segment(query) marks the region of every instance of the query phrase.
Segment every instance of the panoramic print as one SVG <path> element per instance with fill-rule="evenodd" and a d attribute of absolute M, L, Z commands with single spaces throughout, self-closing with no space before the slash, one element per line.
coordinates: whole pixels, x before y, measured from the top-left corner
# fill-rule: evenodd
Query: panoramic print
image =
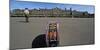
<path fill-rule="evenodd" d="M 10 14 L 10 48 L 11 50 L 18 49 L 36 48 L 55 47 L 66 46 L 85 45 L 94 44 L 94 26 L 95 10 L 95 6 L 91 5 L 81 5 L 73 4 L 69 4 L 65 3 L 67 4 L 51 3 L 35 2 L 28 2 L 22 1 L 10 0 L 10 10 L 9 8 Z"/>

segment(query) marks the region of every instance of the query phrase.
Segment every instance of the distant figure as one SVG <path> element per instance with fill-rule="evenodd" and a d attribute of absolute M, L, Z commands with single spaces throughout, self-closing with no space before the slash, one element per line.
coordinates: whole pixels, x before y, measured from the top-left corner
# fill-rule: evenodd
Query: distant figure
<path fill-rule="evenodd" d="M 29 12 L 28 8 L 25 8 L 24 12 L 26 20 L 26 22 L 29 22 Z"/>

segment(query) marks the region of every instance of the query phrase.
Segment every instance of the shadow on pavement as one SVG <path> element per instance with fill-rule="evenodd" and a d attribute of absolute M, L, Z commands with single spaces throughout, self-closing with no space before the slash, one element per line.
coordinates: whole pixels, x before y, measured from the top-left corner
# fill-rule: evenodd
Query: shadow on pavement
<path fill-rule="evenodd" d="M 24 23 L 28 23 L 30 22 L 22 21 L 16 21 L 19 22 Z"/>
<path fill-rule="evenodd" d="M 46 42 L 46 38 L 45 34 L 40 34 L 42 35 L 38 35 L 32 42 L 32 48 L 38 48 L 43 47 L 47 47 Z"/>

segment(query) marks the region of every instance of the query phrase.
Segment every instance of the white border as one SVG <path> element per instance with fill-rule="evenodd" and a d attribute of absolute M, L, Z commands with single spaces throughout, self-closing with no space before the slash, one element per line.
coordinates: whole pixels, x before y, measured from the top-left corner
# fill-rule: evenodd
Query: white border
<path fill-rule="evenodd" d="M 9 1 L 7 0 L 0 0 L 0 50 L 9 50 L 9 12 L 8 14 L 9 10 Z M 95 15 L 96 13 L 95 18 L 95 43 L 97 44 L 93 45 L 82 45 L 78 46 L 80 45 L 76 46 L 71 46 L 61 47 L 49 48 L 45 48 L 33 49 L 36 50 L 100 50 L 100 0 L 96 0 L 96 6 L 95 10 L 96 8 Z M 33 50 L 31 49 L 25 49 L 28 50 Z"/>
<path fill-rule="evenodd" d="M 0 50 L 5 50 L 9 49 L 9 0 L 0 0 Z"/>

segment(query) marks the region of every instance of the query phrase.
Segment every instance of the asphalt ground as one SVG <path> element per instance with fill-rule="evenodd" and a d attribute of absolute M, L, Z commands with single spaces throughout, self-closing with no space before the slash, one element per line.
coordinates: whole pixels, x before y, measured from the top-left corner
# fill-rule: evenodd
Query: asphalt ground
<path fill-rule="evenodd" d="M 94 42 L 94 18 L 42 18 L 36 17 L 38 18 L 33 17 L 29 18 L 29 23 L 27 23 L 25 22 L 25 18 L 23 17 L 11 17 L 10 20 L 10 48 L 12 49 L 19 48 L 23 48 L 21 49 L 26 48 L 31 48 L 32 46 L 32 41 L 38 36 L 42 34 L 46 34 L 47 29 L 46 31 L 47 24 L 51 21 L 55 21 L 59 23 L 59 46 L 68 46 L 73 45 L 88 44 L 93 44 Z"/>

